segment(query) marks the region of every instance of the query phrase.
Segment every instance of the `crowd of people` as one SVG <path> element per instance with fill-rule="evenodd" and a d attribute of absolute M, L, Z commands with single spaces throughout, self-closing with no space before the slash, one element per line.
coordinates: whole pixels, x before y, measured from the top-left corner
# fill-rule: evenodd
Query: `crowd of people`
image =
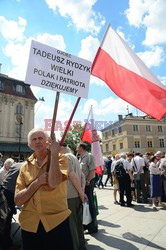
<path fill-rule="evenodd" d="M 136 200 L 136 203 L 152 203 L 153 210 L 156 210 L 158 205 L 158 207 L 162 207 L 165 205 L 161 202 L 166 200 L 166 156 L 164 152 L 158 151 L 155 153 L 148 152 L 142 155 L 138 152 L 134 153 L 124 153 L 118 154 L 113 157 L 109 156 L 105 160 L 105 167 L 107 175 L 105 185 L 106 186 L 109 179 L 111 186 L 113 186 L 114 192 L 113 191 L 114 199 L 114 204 L 118 204 L 122 206 L 126 205 L 130 207 L 135 205 L 131 202 Z M 96 187 L 99 187 L 97 180 L 96 182 Z M 109 172 L 108 169 L 108 162 L 109 164 Z M 126 171 L 121 171 L 124 169 Z"/>
<path fill-rule="evenodd" d="M 17 211 L 18 207 L 20 211 L 19 216 L 19 222 L 21 230 L 22 246 L 22 250 L 46 250 L 58 245 L 61 250 L 86 250 L 85 231 L 90 234 L 97 233 L 98 231 L 97 213 L 94 198 L 94 188 L 106 188 L 109 182 L 113 190 L 114 204 L 122 206 L 126 206 L 130 207 L 134 206 L 133 201 L 140 203 L 149 203 L 149 198 L 152 198 L 152 207 L 155 211 L 159 207 L 164 207 L 163 201 L 166 199 L 166 158 L 165 154 L 159 151 L 154 154 L 148 152 L 144 155 L 138 153 L 124 153 L 118 154 L 113 157 L 109 156 L 104 159 L 105 164 L 102 167 L 102 173 L 99 177 L 96 173 L 95 157 L 87 151 L 87 144 L 81 141 L 77 147 L 77 158 L 71 151 L 69 146 L 64 143 L 61 147 L 55 137 L 49 138 L 47 133 L 42 129 L 32 129 L 28 135 L 28 145 L 34 152 L 27 160 L 21 163 L 16 163 L 12 158 L 8 158 L 0 169 L 0 186 L 5 196 L 10 209 L 7 217 L 3 233 L 0 233 L 0 249 L 5 250 L 9 250 L 20 249 L 14 245 L 10 236 L 11 224 L 13 216 Z M 83 225 L 83 203 L 88 201 L 91 218 L 91 222 L 87 225 Z M 105 172 L 106 176 L 103 184 L 103 175 Z"/>

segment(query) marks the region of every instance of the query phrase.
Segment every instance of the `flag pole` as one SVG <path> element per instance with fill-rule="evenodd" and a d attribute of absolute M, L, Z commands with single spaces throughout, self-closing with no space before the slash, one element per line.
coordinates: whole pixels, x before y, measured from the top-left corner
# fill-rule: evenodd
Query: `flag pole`
<path fill-rule="evenodd" d="M 108 25 L 105 32 L 101 42 L 100 47 L 102 47 L 104 41 L 107 34 L 108 30 L 110 26 L 110 24 L 108 24 Z"/>
<path fill-rule="evenodd" d="M 108 25 L 105 32 L 100 45 L 97 51 L 91 66 L 91 73 L 93 69 L 93 66 L 95 63 L 97 59 L 97 56 L 99 52 L 100 47 L 102 47 L 104 41 L 110 26 L 110 24 L 108 24 Z"/>
<path fill-rule="evenodd" d="M 92 143 L 90 141 L 92 140 L 89 138 L 84 139 L 86 138 L 83 138 L 86 136 L 84 136 L 87 132 L 88 134 L 89 128 L 86 127 L 89 125 L 89 120 L 90 116 L 92 113 L 92 105 L 91 105 L 87 119 L 87 120 L 84 125 L 84 127 L 82 133 L 80 137 L 81 141 L 84 140 L 90 143 Z M 90 136 L 91 138 L 91 135 L 88 135 L 88 137 Z M 87 141 L 86 139 L 88 139 Z"/>
<path fill-rule="evenodd" d="M 52 140 L 55 139 L 55 135 L 54 131 L 56 119 L 58 107 L 59 100 L 60 94 L 60 92 L 56 92 L 56 97 L 54 107 L 52 122 L 51 131 L 50 136 Z M 48 159 L 47 163 L 46 172 L 50 171 L 49 170 L 50 164 L 51 152 L 48 148 Z"/>
<path fill-rule="evenodd" d="M 88 114 L 87 121 L 84 126 L 84 128 L 82 132 L 81 139 L 82 140 L 83 135 L 86 128 L 87 122 L 89 121 L 90 113 L 91 115 L 92 104 Z"/>
<path fill-rule="evenodd" d="M 78 97 L 78 98 L 75 105 L 69 120 L 64 132 L 62 138 L 60 142 L 60 145 L 62 145 L 64 141 L 66 135 L 70 125 L 73 117 L 77 108 L 78 105 L 80 101 L 81 97 Z"/>
<path fill-rule="evenodd" d="M 88 116 L 87 121 L 89 120 L 90 115 L 92 111 L 92 105 L 91 105 Z"/>
<path fill-rule="evenodd" d="M 54 139 L 55 138 L 55 134 L 54 131 L 56 119 L 58 107 L 59 100 L 60 92 L 58 92 L 57 91 L 56 96 L 54 107 L 53 115 L 52 122 L 51 131 L 50 135 L 51 139 Z"/>

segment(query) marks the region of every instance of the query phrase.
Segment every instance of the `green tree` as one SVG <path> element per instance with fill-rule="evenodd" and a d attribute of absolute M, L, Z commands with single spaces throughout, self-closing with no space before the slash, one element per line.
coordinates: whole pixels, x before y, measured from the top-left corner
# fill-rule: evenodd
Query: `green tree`
<path fill-rule="evenodd" d="M 67 132 L 64 142 L 66 144 L 67 144 L 75 155 L 77 154 L 77 146 L 80 142 L 81 141 L 81 137 L 84 127 L 79 124 L 77 124 L 75 125 L 69 128 L 71 129 Z M 87 148 L 88 151 L 90 151 L 90 146 L 91 148 L 90 144 L 87 143 L 88 147 Z M 61 137 L 63 134 L 62 132 Z"/>

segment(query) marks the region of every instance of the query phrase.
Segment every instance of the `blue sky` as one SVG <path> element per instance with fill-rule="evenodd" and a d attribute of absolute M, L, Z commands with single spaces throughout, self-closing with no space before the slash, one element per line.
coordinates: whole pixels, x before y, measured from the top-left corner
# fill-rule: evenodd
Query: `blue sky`
<path fill-rule="evenodd" d="M 2 63 L 1 72 L 17 79 L 25 80 L 26 69 L 30 46 L 30 43 L 32 39 L 88 60 L 92 62 L 109 22 L 115 31 L 116 30 L 128 44 L 140 57 L 144 62 L 159 79 L 164 85 L 166 83 L 166 1 L 164 0 L 57 0 L 0 0 L 0 63 Z M 96 121 L 116 121 L 118 114 L 124 115 L 127 114 L 127 103 L 120 99 L 109 89 L 105 83 L 94 77 L 91 77 L 88 99 L 81 99 L 73 120 L 83 122 L 87 117 L 91 105 L 93 105 L 94 117 Z M 32 86 L 32 90 L 37 98 L 44 97 L 45 102 L 38 101 L 35 107 L 35 127 L 45 127 L 44 119 L 51 119 L 52 117 L 56 92 Z M 60 98 L 57 120 L 63 122 L 68 120 L 77 99 L 78 98 L 61 93 Z M 130 112 L 141 115 L 144 114 L 128 104 Z"/>

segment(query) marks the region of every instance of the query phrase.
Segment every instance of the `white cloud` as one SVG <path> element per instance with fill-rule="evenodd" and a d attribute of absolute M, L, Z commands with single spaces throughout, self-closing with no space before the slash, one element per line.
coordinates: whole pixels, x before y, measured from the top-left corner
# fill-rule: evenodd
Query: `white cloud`
<path fill-rule="evenodd" d="M 79 57 L 83 58 L 92 62 L 93 63 L 94 58 L 100 45 L 100 43 L 98 39 L 93 37 L 90 35 L 81 41 L 81 49 L 79 53 L 78 54 Z M 101 80 L 100 79 L 95 77 L 92 74 L 90 77 L 90 84 L 95 84 L 99 86 L 103 86 L 105 83 Z"/>
<path fill-rule="evenodd" d="M 60 50 L 65 51 L 66 49 L 66 45 L 64 41 L 64 39 L 62 35 L 57 35 L 59 34 L 54 35 L 46 33 L 41 33 L 43 34 L 39 34 L 35 39 L 37 41 L 45 44 Z"/>
<path fill-rule="evenodd" d="M 30 39 L 27 39 L 24 44 L 12 42 L 9 42 L 5 47 L 3 51 L 4 51 L 5 56 L 9 57 L 12 63 L 12 69 L 9 70 L 11 71 L 6 73 L 10 75 L 10 76 L 21 80 L 25 80 L 25 74 L 28 60 L 30 45 Z"/>
<path fill-rule="evenodd" d="M 164 61 L 165 58 L 164 51 L 161 47 L 156 46 L 154 47 L 153 47 L 151 51 L 140 52 L 138 53 L 137 54 L 147 66 L 148 67 L 155 66 L 159 66 L 162 61 Z"/>
<path fill-rule="evenodd" d="M 148 12 L 148 4 L 147 4 L 149 0 L 143 1 L 145 0 L 129 0 L 129 7 L 125 12 L 125 13 L 130 25 L 134 25 L 136 27 L 140 27 L 141 24 L 142 26 L 143 20 L 144 14 L 145 14 L 147 10 Z"/>
<path fill-rule="evenodd" d="M 45 0 L 48 5 L 49 8 L 56 12 L 57 9 L 61 16 L 65 17 L 65 18 L 69 19 L 69 25 L 74 24 L 79 31 L 81 29 L 87 32 L 89 32 L 93 34 L 98 34 L 101 28 L 105 23 L 105 18 L 98 12 L 94 12 L 93 7 L 97 0 L 78 0 L 80 1 L 73 0 L 67 1 L 69 0 Z"/>
<path fill-rule="evenodd" d="M 64 41 L 63 37 L 59 35 L 52 35 L 44 33 L 35 37 L 28 38 L 25 42 L 21 44 L 22 43 L 9 42 L 5 47 L 3 50 L 5 55 L 6 56 L 10 58 L 13 65 L 12 69 L 10 71 L 10 76 L 12 77 L 16 77 L 16 78 L 21 80 L 25 80 L 25 77 L 26 71 L 29 55 L 31 41 L 32 39 L 46 44 L 52 46 L 56 44 L 56 48 L 61 50 L 65 50 L 66 47 Z"/>
<path fill-rule="evenodd" d="M 99 86 L 101 86 L 101 87 L 106 85 L 106 83 L 100 79 L 92 75 L 90 77 L 90 84 L 95 84 Z"/>
<path fill-rule="evenodd" d="M 145 39 L 142 43 L 149 46 L 154 45 L 161 43 L 165 43 L 166 41 L 166 31 L 165 33 L 166 27 L 166 14 L 165 16 L 166 10 L 166 1 L 164 0 L 129 0 L 129 7 L 125 12 L 125 13 L 130 25 L 134 25 L 136 27 L 144 26 L 146 28 L 146 32 Z"/>
<path fill-rule="evenodd" d="M 120 114 L 126 114 L 127 112 L 126 110 L 128 106 L 131 111 L 133 109 L 131 105 L 119 98 L 116 98 L 110 97 L 108 98 L 103 99 L 100 101 L 99 102 L 93 99 L 89 99 L 85 102 L 82 113 L 83 111 L 84 115 L 85 113 L 86 115 L 88 110 L 89 112 L 91 105 L 93 106 L 94 116 L 107 116 L 111 114 L 117 115 Z"/>
<path fill-rule="evenodd" d="M 163 83 L 162 84 L 166 86 L 166 76 L 162 77 L 158 76 L 159 80 Z"/>
<path fill-rule="evenodd" d="M 29 55 L 31 40 L 35 40 L 48 45 L 64 51 L 66 50 L 66 44 L 65 44 L 63 36 L 59 35 L 48 34 L 48 33 L 39 34 L 35 37 L 30 37 L 27 39 L 25 39 L 24 34 L 24 29 L 22 28 L 23 24 L 26 26 L 25 23 L 26 23 L 25 19 L 21 18 L 20 17 L 18 23 L 14 22 L 17 29 L 14 30 L 14 35 L 7 36 L 5 32 L 2 31 L 7 27 L 6 23 L 7 23 L 9 27 L 10 25 L 9 30 L 13 28 L 13 21 L 5 19 L 6 18 L 1 17 L 1 19 L 5 21 L 2 26 L 3 28 L 1 32 L 3 37 L 7 40 L 7 45 L 3 48 L 3 52 L 5 56 L 9 57 L 12 63 L 12 69 L 10 69 L 10 72 L 6 72 L 6 74 L 10 75 L 10 76 L 21 80 L 25 80 L 25 77 L 26 71 Z"/>
<path fill-rule="evenodd" d="M 100 45 L 100 43 L 98 39 L 93 37 L 90 35 L 81 41 L 81 49 L 79 53 L 78 54 L 79 57 L 83 58 L 92 62 L 93 62 L 95 56 Z M 106 84 L 101 80 L 91 75 L 90 78 L 90 84 L 95 84 L 99 86 L 103 86 Z"/>
<path fill-rule="evenodd" d="M 7 40 L 14 41 L 23 41 L 24 37 L 24 33 L 26 26 L 27 23 L 25 19 L 21 17 L 18 17 L 18 22 L 10 20 L 7 20 L 5 17 L 1 16 L 0 17 L 0 32 L 3 37 Z"/>
<path fill-rule="evenodd" d="M 83 58 L 92 62 L 98 49 L 100 45 L 100 43 L 98 39 L 93 37 L 91 35 L 87 37 L 81 41 L 81 49 L 79 53 L 78 54 L 79 57 Z"/>

